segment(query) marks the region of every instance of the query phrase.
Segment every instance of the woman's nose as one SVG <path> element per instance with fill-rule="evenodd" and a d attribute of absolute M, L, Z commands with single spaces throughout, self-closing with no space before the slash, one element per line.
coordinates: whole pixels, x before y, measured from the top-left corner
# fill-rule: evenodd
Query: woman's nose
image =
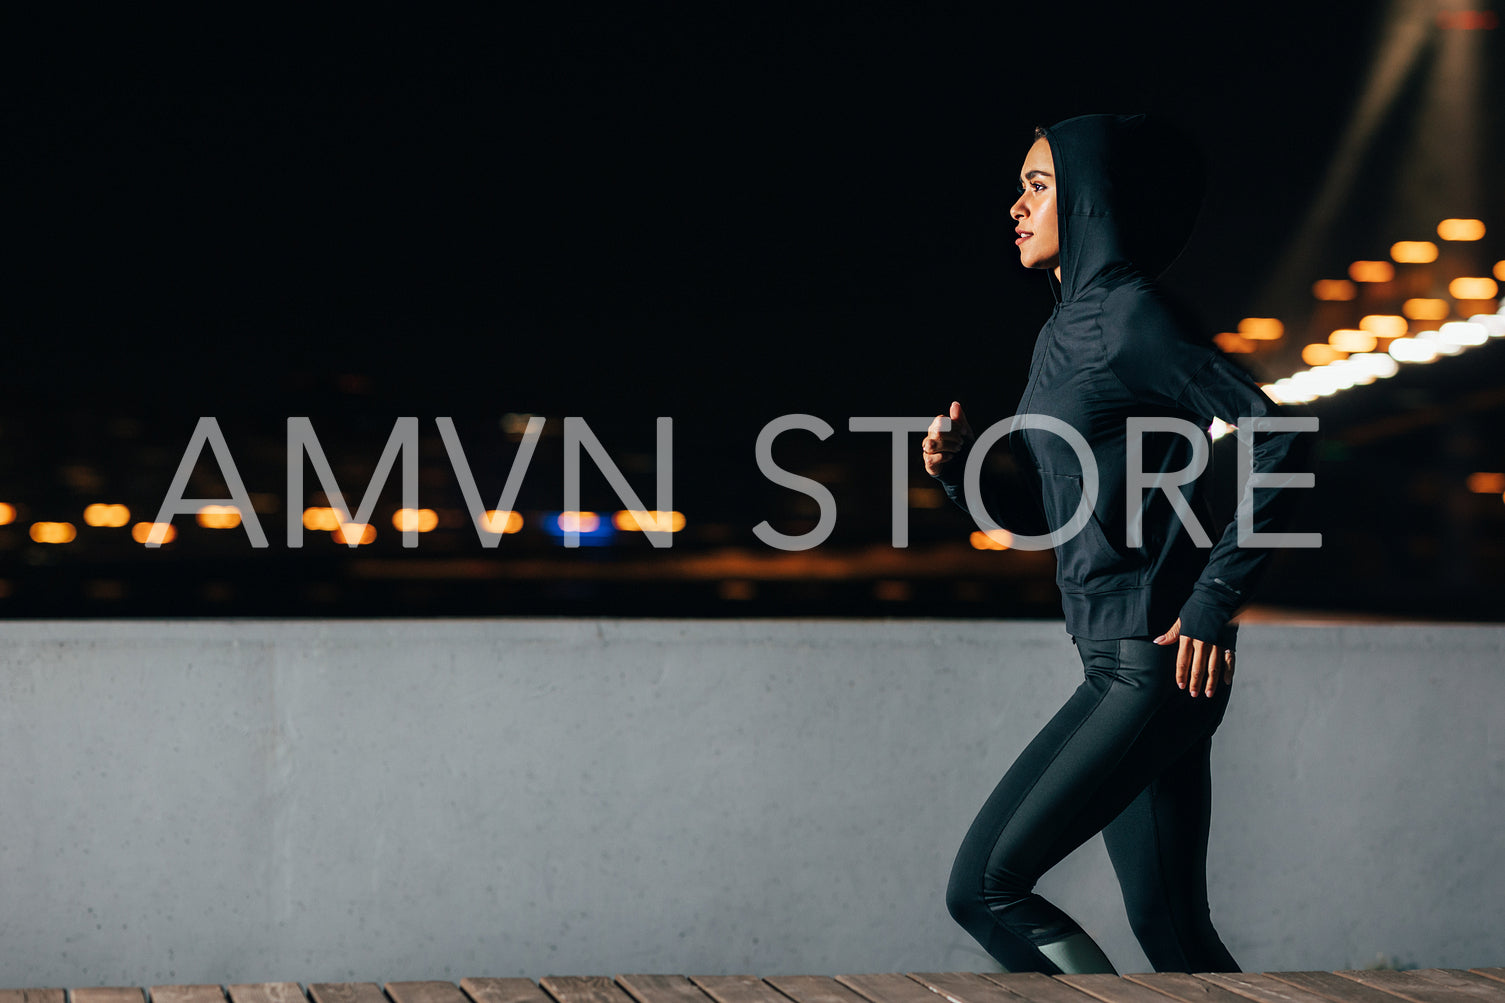
<path fill-rule="evenodd" d="M 1024 207 L 1024 196 L 1020 195 L 1009 211 L 1009 214 L 1012 219 L 1018 220 L 1024 218 L 1027 213 Z"/>

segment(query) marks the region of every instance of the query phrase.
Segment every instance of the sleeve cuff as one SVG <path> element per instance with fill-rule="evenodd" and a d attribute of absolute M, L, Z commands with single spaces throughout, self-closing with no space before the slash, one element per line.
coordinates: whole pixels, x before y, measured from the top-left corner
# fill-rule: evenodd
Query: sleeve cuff
<path fill-rule="evenodd" d="M 1210 603 L 1194 592 L 1182 608 L 1179 615 L 1182 635 L 1206 642 L 1228 645 L 1236 638 L 1236 627 L 1229 623 L 1230 614 Z"/>

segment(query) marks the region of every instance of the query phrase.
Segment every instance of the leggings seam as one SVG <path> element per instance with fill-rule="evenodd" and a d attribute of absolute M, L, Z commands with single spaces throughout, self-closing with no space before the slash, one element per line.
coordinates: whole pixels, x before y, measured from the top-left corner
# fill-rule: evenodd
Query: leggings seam
<path fill-rule="evenodd" d="M 1098 710 L 1110 691 L 1105 689 L 1087 713 L 1082 716 L 1065 740 L 1059 743 L 1058 747 L 1044 766 L 1036 774 L 1028 789 L 1017 801 L 1013 811 L 997 826 L 990 839 L 987 859 L 991 859 L 992 853 L 996 848 L 1002 835 L 1017 814 L 1019 809 L 1034 791 L 1059 756 L 1063 753 L 1073 737 L 1085 726 L 1088 721 Z M 986 863 L 979 876 L 978 887 L 979 898 L 986 904 L 987 880 L 987 868 Z M 986 910 L 998 925 L 1006 927 L 989 906 Z"/>
<path fill-rule="evenodd" d="M 1156 788 L 1159 782 L 1158 778 L 1151 782 L 1149 801 L 1151 835 L 1154 843 L 1154 856 L 1157 874 L 1157 882 L 1167 913 L 1168 925 L 1174 938 L 1182 969 L 1190 969 L 1183 941 L 1182 932 L 1175 916 L 1169 908 L 1171 897 L 1166 881 L 1167 869 L 1165 864 L 1159 824 L 1158 800 Z"/>

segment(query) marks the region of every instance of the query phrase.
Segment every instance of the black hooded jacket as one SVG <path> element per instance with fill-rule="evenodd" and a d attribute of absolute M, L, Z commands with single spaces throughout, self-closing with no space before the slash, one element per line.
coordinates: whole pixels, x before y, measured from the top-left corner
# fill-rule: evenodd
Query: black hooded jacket
<path fill-rule="evenodd" d="M 1064 421 L 1084 437 L 1097 466 L 1099 485 L 1091 517 L 1076 535 L 1056 544 L 1057 576 L 1068 633 L 1089 639 L 1158 636 L 1179 617 L 1186 637 L 1232 644 L 1231 616 L 1242 606 L 1273 552 L 1267 547 L 1239 547 L 1236 521 L 1221 528 L 1208 520 L 1209 474 L 1176 488 L 1207 535 L 1199 547 L 1163 487 L 1140 490 L 1134 503 L 1143 518 L 1139 545 L 1129 546 L 1128 418 L 1178 418 L 1197 427 L 1202 438 L 1214 417 L 1254 432 L 1253 472 L 1307 471 L 1309 434 L 1268 430 L 1267 418 L 1302 415 L 1274 403 L 1244 370 L 1215 348 L 1153 280 L 1179 254 L 1191 232 L 1201 195 L 1200 159 L 1179 133 L 1146 116 L 1095 115 L 1069 119 L 1045 130 L 1054 158 L 1061 278 L 1048 273 L 1057 305 L 1037 337 L 1027 384 L 1016 415 L 1046 415 Z M 1068 442 L 1051 432 L 1027 427 L 1008 436 L 1022 483 L 983 482 L 982 499 L 994 522 L 1015 533 L 1042 535 L 1067 526 L 1083 500 L 1082 465 Z M 1193 461 L 1192 440 L 1171 432 L 1145 433 L 1140 470 L 1172 480 Z M 1276 533 L 1286 524 L 1296 491 L 1261 489 L 1246 492 L 1255 533 Z M 967 508 L 962 483 L 969 444 L 936 475 L 954 502 Z"/>

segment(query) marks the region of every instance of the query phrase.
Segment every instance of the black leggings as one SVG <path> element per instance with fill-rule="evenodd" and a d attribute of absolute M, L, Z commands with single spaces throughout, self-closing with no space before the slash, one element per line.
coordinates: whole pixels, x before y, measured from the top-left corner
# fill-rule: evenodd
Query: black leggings
<path fill-rule="evenodd" d="M 1097 641 L 1074 638 L 1086 672 L 1084 681 L 1018 758 L 989 797 L 960 845 L 946 897 L 951 915 L 1008 971 L 1062 972 L 1039 948 L 1083 932 L 1068 915 L 1031 890 L 1040 876 L 1097 832 L 1102 831 L 1123 895 L 1132 928 L 1156 971 L 1238 971 L 1237 965 L 1211 925 L 1206 890 L 1206 864 L 1211 794 L 1209 763 L 1211 738 L 1225 711 L 1230 688 L 1221 683 L 1214 698 L 1191 697 L 1174 682 L 1175 645 L 1159 646 L 1144 638 Z"/>

